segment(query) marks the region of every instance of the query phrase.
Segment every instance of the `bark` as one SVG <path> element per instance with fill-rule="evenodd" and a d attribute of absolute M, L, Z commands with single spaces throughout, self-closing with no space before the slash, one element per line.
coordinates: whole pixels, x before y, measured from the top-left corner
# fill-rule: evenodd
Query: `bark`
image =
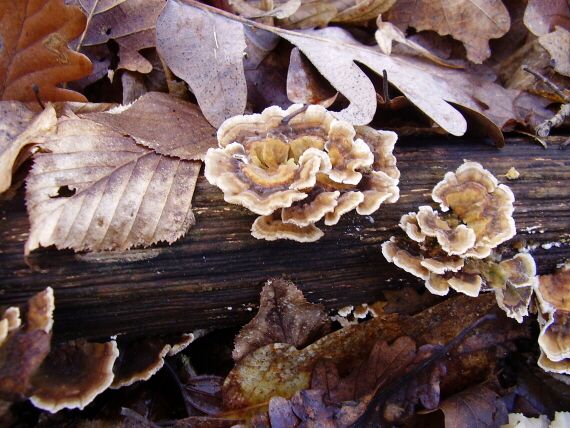
<path fill-rule="evenodd" d="M 559 150 L 555 143 L 547 149 L 528 139 L 510 138 L 504 148 L 498 150 L 486 140 L 434 140 L 418 139 L 398 143 L 395 152 L 401 174 L 401 197 L 397 203 L 383 206 L 372 216 L 360 216 L 355 213 L 346 214 L 336 226 L 323 228 L 325 236 L 315 243 L 306 244 L 289 241 L 262 242 L 251 237 L 249 229 L 256 216 L 243 208 L 225 203 L 219 190 L 200 177 L 193 204 L 197 222 L 184 238 L 170 246 L 163 244 L 122 253 L 76 254 L 69 250 L 41 249 L 32 253 L 31 261 L 46 271 L 42 273 L 33 270 L 24 262 L 23 247 L 27 236 L 28 224 L 22 190 L 17 197 L 1 206 L 0 241 L 0 289 L 2 305 L 21 305 L 31 296 L 49 286 L 55 289 L 55 342 L 82 337 L 92 339 L 118 334 L 149 335 L 242 325 L 255 314 L 262 284 L 271 276 L 287 276 L 300 287 L 310 301 L 324 303 L 329 310 L 382 299 L 382 291 L 408 285 L 423 289 L 422 282 L 387 262 L 381 254 L 380 244 L 401 231 L 397 225 L 401 216 L 431 202 L 431 190 L 447 171 L 453 171 L 465 160 L 480 162 L 513 190 L 516 197 L 515 218 L 519 234 L 504 247 L 523 246 L 531 247 L 541 273 L 550 273 L 560 261 L 570 257 L 569 237 L 570 233 L 570 150 Z M 518 179 L 510 181 L 503 177 L 512 166 L 521 173 Z"/>

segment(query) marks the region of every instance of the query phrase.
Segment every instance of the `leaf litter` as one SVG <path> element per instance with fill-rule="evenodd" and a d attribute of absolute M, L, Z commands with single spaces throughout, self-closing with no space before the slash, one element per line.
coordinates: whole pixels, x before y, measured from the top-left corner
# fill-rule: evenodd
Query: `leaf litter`
<path fill-rule="evenodd" d="M 3 190 L 10 185 L 11 174 L 34 151 L 35 164 L 28 178 L 27 196 L 32 227 L 25 252 L 47 245 L 91 251 L 147 246 L 157 241 L 173 242 L 192 225 L 191 200 L 203 153 L 216 145 L 215 128 L 227 117 L 270 104 L 287 103 L 287 97 L 336 106 L 337 116 L 356 124 L 378 120 L 377 107 L 397 112 L 399 101 L 411 102 L 431 119 L 426 126 L 460 136 L 475 123 L 500 146 L 503 142 L 501 131 L 521 126 L 530 131 L 549 118 L 548 99 L 523 91 L 531 86 L 500 87 L 489 66 L 472 67 L 466 60 L 479 63 L 491 54 L 487 42 L 508 30 L 508 15 L 503 3 L 487 0 L 479 5 L 487 16 L 478 21 L 472 0 L 438 4 L 435 11 L 427 2 L 418 2 L 412 15 L 408 0 L 345 2 L 267 2 L 258 9 L 260 22 L 274 22 L 279 28 L 240 18 L 195 2 L 130 0 L 123 2 L 80 2 L 88 20 L 61 2 L 38 2 L 48 6 L 37 14 L 57 15 L 66 25 L 58 30 L 28 16 L 20 22 L 3 13 L 1 54 L 5 60 L 3 99 L 21 99 L 36 110 L 38 105 L 31 84 L 39 86 L 39 100 L 85 100 L 82 95 L 57 87 L 59 83 L 85 76 L 92 65 L 65 46 L 87 23 L 87 31 L 72 45 L 102 48 L 117 42 L 119 63 L 101 62 L 96 75 L 124 73 L 121 68 L 147 74 L 155 68 L 141 51 L 157 45 L 165 64 L 189 85 L 200 107 L 154 92 L 129 107 L 107 112 L 108 106 L 49 105 L 37 118 L 16 106 L 4 104 L 5 111 L 16 115 L 8 125 L 0 150 Z M 236 365 L 221 387 L 221 378 L 187 375 L 183 394 L 189 418 L 179 418 L 175 426 L 231 426 L 237 423 L 276 427 L 325 423 L 334 426 L 362 426 L 371 415 L 385 424 L 412 424 L 428 416 L 421 408 L 444 414 L 446 426 L 458 426 L 468 418 L 473 425 L 497 426 L 506 420 L 505 406 L 532 414 L 546 413 L 553 420 L 555 403 L 566 406 L 568 387 L 532 367 L 527 378 L 520 377 L 513 405 L 493 382 L 503 366 L 503 357 L 516 348 L 512 341 L 529 338 L 528 326 L 501 319 L 487 320 L 442 358 L 433 356 L 477 318 L 496 309 L 489 295 L 474 299 L 455 296 L 441 303 L 405 290 L 369 307 L 376 317 L 327 334 L 329 322 L 322 309 L 307 302 L 290 282 L 274 279 L 273 288 L 263 289 L 260 314 L 235 338 Z M 559 74 L 568 74 L 567 48 L 570 16 L 566 2 L 528 1 L 523 23 L 538 37 L 537 65 L 550 62 Z M 46 38 L 20 50 L 14 50 L 14 23 L 40 28 Z M 311 29 L 332 22 L 362 24 L 363 18 L 377 20 L 376 46 L 356 31 L 333 27 Z M 420 46 L 436 33 L 450 34 L 465 46 L 463 55 Z M 35 50 L 48 64 L 56 56 L 54 68 L 36 71 Z M 175 23 L 190 22 L 196 34 L 186 34 Z M 290 49 L 292 53 L 289 69 L 279 65 Z M 396 31 L 396 27 L 420 31 L 416 36 Z M 435 18 L 444 14 L 451 18 L 443 26 Z M 402 95 L 389 99 L 396 88 Z M 417 368 L 434 357 L 429 367 Z M 296 81 L 284 82 L 296 73 Z"/>

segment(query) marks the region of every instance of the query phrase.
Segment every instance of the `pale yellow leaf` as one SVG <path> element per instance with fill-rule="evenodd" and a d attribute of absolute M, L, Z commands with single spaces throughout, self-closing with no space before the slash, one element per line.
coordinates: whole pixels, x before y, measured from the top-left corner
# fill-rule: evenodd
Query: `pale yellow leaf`
<path fill-rule="evenodd" d="M 26 254 L 40 246 L 54 245 L 59 248 L 71 248 L 77 251 L 123 250 L 135 246 L 148 246 L 159 241 L 173 242 L 185 233 L 195 220 L 191 210 L 191 202 L 200 162 L 182 160 L 160 155 L 136 143 L 133 139 L 94 122 L 71 115 L 60 118 L 57 125 L 57 130 L 42 147 L 46 153 L 37 153 L 34 157 L 34 165 L 27 179 L 27 192 L 26 197 L 31 226 L 30 234 L 25 248 Z"/>

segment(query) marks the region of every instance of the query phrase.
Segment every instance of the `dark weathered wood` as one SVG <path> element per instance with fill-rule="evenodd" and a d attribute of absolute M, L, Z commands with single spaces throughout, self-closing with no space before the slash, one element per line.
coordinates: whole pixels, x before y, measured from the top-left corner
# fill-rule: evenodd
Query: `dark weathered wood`
<path fill-rule="evenodd" d="M 203 177 L 199 178 L 194 204 L 197 223 L 184 238 L 172 245 L 157 245 L 149 249 L 135 250 L 117 260 L 113 254 L 77 255 L 70 251 L 58 251 L 52 248 L 34 251 L 32 261 L 45 269 L 46 273 L 35 272 L 26 265 L 22 254 L 29 227 L 22 195 L 0 207 L 0 301 L 3 305 L 23 303 L 33 294 L 51 285 L 56 296 L 55 339 L 61 340 L 79 337 L 95 338 L 116 334 L 145 335 L 243 324 L 254 314 L 262 284 L 270 276 L 286 275 L 300 286 L 310 301 L 323 303 L 330 309 L 379 299 L 383 290 L 400 287 L 402 283 L 420 284 L 414 278 L 384 260 L 379 246 L 382 242 L 400 231 L 397 224 L 402 214 L 416 210 L 419 205 L 431 203 L 430 191 L 447 171 L 453 171 L 466 159 L 480 162 L 503 182 L 505 174 L 512 165 L 522 174 L 519 179 L 507 182 L 517 197 L 515 217 L 520 234 L 514 239 L 538 246 L 534 252 L 541 273 L 551 271 L 560 260 L 570 257 L 567 241 L 570 235 L 570 150 L 560 150 L 554 143 L 547 151 L 533 141 L 511 138 L 503 149 L 496 149 L 487 139 L 430 141 L 419 139 L 398 143 L 395 151 L 401 173 L 401 197 L 399 203 L 384 206 L 373 216 L 345 215 L 335 227 L 323 227 L 326 235 L 317 243 L 303 244 L 289 241 L 267 242 L 254 239 L 249 231 L 255 215 L 240 207 L 226 204 L 217 188 L 211 187 Z M 139 261 L 127 261 L 124 257 L 140 257 Z"/>

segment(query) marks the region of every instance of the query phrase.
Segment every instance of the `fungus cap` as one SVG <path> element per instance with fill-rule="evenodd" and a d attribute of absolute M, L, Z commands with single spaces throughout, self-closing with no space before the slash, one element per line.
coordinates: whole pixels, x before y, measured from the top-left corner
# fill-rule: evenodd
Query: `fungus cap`
<path fill-rule="evenodd" d="M 35 406 L 54 413 L 64 408 L 77 408 L 82 409 L 88 404 L 100 393 L 111 385 L 113 378 L 113 365 L 118 355 L 118 349 L 115 341 L 104 343 L 89 343 L 82 340 L 69 342 L 53 348 L 33 376 L 32 383 L 36 389 L 35 393 L 30 399 Z"/>
<path fill-rule="evenodd" d="M 235 116 L 225 121 L 218 130 L 219 149 L 209 149 L 205 159 L 205 175 L 209 182 L 221 189 L 227 202 L 241 205 L 262 216 L 252 225 L 252 236 L 261 239 L 292 239 L 302 242 L 311 242 L 320 238 L 323 233 L 313 224 L 324 218 L 327 225 L 336 224 L 342 215 L 354 209 L 361 215 L 368 215 L 377 210 L 383 202 L 395 202 L 399 197 L 398 180 L 400 175 L 392 152 L 397 136 L 390 131 L 377 131 L 367 127 L 360 127 L 358 135 L 353 125 L 338 120 L 322 106 L 314 105 L 306 107 L 296 104 L 285 110 L 275 106 L 269 107 L 259 114 Z"/>

